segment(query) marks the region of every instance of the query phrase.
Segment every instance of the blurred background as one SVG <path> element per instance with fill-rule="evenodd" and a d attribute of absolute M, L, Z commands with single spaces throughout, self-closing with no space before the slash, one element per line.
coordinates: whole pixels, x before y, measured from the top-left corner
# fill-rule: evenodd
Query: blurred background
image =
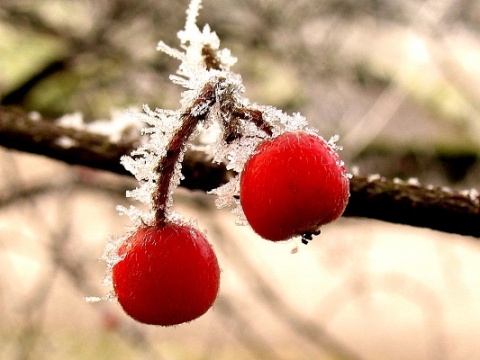
<path fill-rule="evenodd" d="M 106 269 L 101 259 L 108 237 L 121 234 L 129 220 L 119 216 L 114 207 L 129 204 L 124 192 L 137 186 L 131 178 L 64 164 L 40 157 L 0 148 L 0 359 L 328 359 L 349 358 L 409 360 L 426 359 L 480 359 L 480 248 L 477 239 L 363 219 L 341 218 L 306 246 L 297 241 L 274 244 L 257 237 L 250 228 L 235 226 L 235 217 L 226 210 L 216 210 L 212 196 L 179 188 L 175 196 L 175 209 L 198 220 L 218 254 L 222 270 L 221 293 L 212 310 L 195 322 L 167 329 L 140 325 L 124 315 L 116 301 L 86 302 L 85 297 L 106 295 L 110 289 L 102 284 Z M 379 173 L 389 178 L 418 178 L 421 183 L 460 189 L 480 188 L 480 2 L 473 0 L 319 0 L 205 0 L 198 22 L 202 28 L 207 22 L 239 60 L 234 70 L 242 75 L 250 101 L 304 114 L 326 139 L 338 133 L 348 168 L 363 175 Z M 143 0 L 0 0 L 0 104 L 13 105 L 53 118 L 79 111 L 90 121 L 109 118 L 112 112 L 147 104 L 151 107 L 178 109 L 180 89 L 169 82 L 168 75 L 174 72 L 179 63 L 155 50 L 158 40 L 177 47 L 176 33 L 183 28 L 188 1 Z"/>

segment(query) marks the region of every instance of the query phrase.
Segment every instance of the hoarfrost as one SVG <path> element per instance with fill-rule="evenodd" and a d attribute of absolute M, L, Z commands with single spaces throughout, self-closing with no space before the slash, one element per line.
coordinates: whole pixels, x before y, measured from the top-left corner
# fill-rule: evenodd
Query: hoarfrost
<path fill-rule="evenodd" d="M 460 191 L 460 193 L 461 195 L 466 197 L 474 204 L 479 205 L 480 203 L 480 195 L 478 190 L 474 188 L 472 188 L 472 189 Z"/>
<path fill-rule="evenodd" d="M 252 104 L 244 95 L 245 89 L 241 76 L 229 70 L 237 61 L 228 49 L 221 49 L 218 35 L 206 24 L 201 31 L 196 22 L 201 6 L 201 0 L 192 0 L 187 11 L 187 17 L 184 29 L 177 33 L 182 49 L 176 49 L 160 41 L 157 45 L 157 49 L 176 59 L 181 61 L 176 73 L 170 76 L 171 81 L 186 88 L 181 97 L 181 110 L 176 113 L 158 109 L 154 111 L 145 106 L 145 112 L 149 118 L 145 121 L 153 127 L 144 131 L 152 136 L 149 143 L 138 155 L 143 156 L 143 161 L 123 161 L 139 180 L 150 181 L 147 177 L 155 168 L 153 164 L 161 157 L 168 144 L 165 140 L 170 138 L 178 127 L 181 113 L 189 108 L 193 116 L 199 116 L 208 112 L 209 116 L 197 129 L 197 141 L 192 148 L 203 150 L 212 157 L 214 163 L 224 163 L 227 169 L 241 174 L 245 164 L 260 143 L 269 136 L 250 120 L 238 119 L 238 125 L 242 135 L 227 143 L 221 136 L 221 124 L 225 121 L 218 106 L 211 107 L 207 102 L 199 102 L 195 108 L 190 108 L 206 84 L 210 82 L 216 84 L 215 93 L 218 101 L 228 93 L 232 102 L 242 107 L 260 111 L 264 122 L 271 127 L 272 137 L 276 137 L 285 132 L 305 132 L 311 134 L 317 134 L 316 130 L 309 128 L 306 118 L 298 113 L 290 115 L 274 107 Z M 233 197 L 239 193 L 239 182 L 237 177 L 227 184 L 210 193 L 218 195 L 217 207 L 232 207 L 236 212 L 240 202 Z M 206 47 L 213 52 L 219 64 L 213 68 L 208 68 L 203 51 Z M 175 175 L 171 183 L 171 191 L 175 188 L 181 180 L 180 165 L 175 168 Z M 142 188 L 128 194 L 146 204 L 148 196 L 142 193 Z M 339 136 L 334 136 L 327 142 L 333 151 L 338 151 L 342 148 L 336 144 Z M 135 169 L 138 165 L 145 169 Z M 143 187 L 150 190 L 154 187 Z M 153 157 L 147 153 L 155 153 Z"/>
<path fill-rule="evenodd" d="M 38 121 L 42 120 L 42 115 L 38 112 L 36 111 L 32 111 L 28 113 L 28 118 L 33 121 Z"/>
<path fill-rule="evenodd" d="M 178 50 L 169 46 L 162 41 L 160 41 L 157 45 L 157 50 L 162 52 L 178 60 L 183 61 L 185 56 L 185 54 Z"/>
<path fill-rule="evenodd" d="M 198 135 L 196 144 L 190 144 L 190 148 L 193 150 L 202 151 L 212 156 L 213 157 L 215 153 L 214 149 L 214 145 L 220 141 L 221 134 L 222 134 L 220 125 L 216 122 L 211 123 L 203 124 L 199 124 L 200 130 L 199 135 Z"/>
<path fill-rule="evenodd" d="M 62 137 L 57 138 L 55 142 L 57 145 L 65 149 L 68 149 L 77 145 L 78 145 L 78 142 L 75 140 L 69 137 L 65 136 L 60 136 Z"/>
<path fill-rule="evenodd" d="M 125 234 L 121 237 L 114 237 L 112 236 L 106 244 L 102 258 L 106 262 L 107 272 L 103 280 L 102 285 L 106 286 L 111 288 L 113 283 L 112 276 L 112 269 L 118 262 L 122 260 L 122 257 L 118 255 L 118 251 L 120 247 L 125 241 L 128 238 L 134 234 L 135 230 L 136 229 L 132 228 Z M 110 292 L 101 298 L 101 300 L 112 300 L 116 298 L 113 289 Z M 97 301 L 97 297 L 86 297 L 86 301 Z"/>
<path fill-rule="evenodd" d="M 381 180 L 383 178 L 378 174 L 372 174 L 368 176 L 367 181 L 370 182 Z"/>
<path fill-rule="evenodd" d="M 120 205 L 116 207 L 120 215 L 125 215 L 129 217 L 133 224 L 132 230 L 139 227 L 143 225 L 152 225 L 154 221 L 154 215 L 152 211 L 146 211 L 138 209 L 136 206 L 130 205 L 128 208 Z"/>
<path fill-rule="evenodd" d="M 335 152 L 338 152 L 343 150 L 343 147 L 337 144 L 338 140 L 339 142 L 340 137 L 337 133 L 336 135 L 334 135 L 327 141 L 327 145 Z"/>
<path fill-rule="evenodd" d="M 138 114 L 138 110 L 134 109 L 126 110 L 113 109 L 110 114 L 110 119 L 101 119 L 89 122 L 85 122 L 84 115 L 80 112 L 66 114 L 56 120 L 56 124 L 62 127 L 75 129 L 108 137 L 110 142 L 117 143 L 126 138 L 138 138 L 138 134 L 144 125 L 141 120 L 145 118 Z M 68 145 L 65 141 L 64 147 L 69 147 L 74 146 L 74 144 Z"/>
<path fill-rule="evenodd" d="M 248 222 L 243 212 L 243 209 L 240 207 L 242 206 L 236 206 L 231 212 L 237 216 L 235 222 L 236 225 L 239 226 L 244 226 L 248 225 Z"/>
<path fill-rule="evenodd" d="M 418 186 L 416 187 L 420 186 L 420 183 L 418 178 L 410 178 L 407 180 L 407 184 L 413 186 Z"/>
<path fill-rule="evenodd" d="M 152 205 L 152 201 L 151 196 L 149 196 L 155 189 L 154 185 L 152 182 L 148 182 L 143 184 L 139 187 L 133 190 L 130 190 L 126 192 L 126 196 L 132 198 L 136 199 L 142 203 L 148 205 Z"/>
<path fill-rule="evenodd" d="M 271 106 L 264 106 L 253 104 L 244 96 L 245 90 L 241 76 L 230 71 L 237 60 L 228 49 L 221 49 L 219 37 L 206 24 L 201 31 L 196 22 L 201 6 L 201 0 L 192 0 L 187 11 L 187 17 L 184 29 L 177 33 L 180 43 L 180 49 L 176 49 L 160 41 L 156 49 L 180 61 L 177 71 L 169 77 L 172 82 L 186 89 L 182 92 L 179 110 L 152 109 L 144 104 L 143 113 L 130 113 L 128 117 L 114 116 L 116 119 L 108 130 L 110 134 L 113 127 L 118 129 L 115 134 L 124 134 L 124 130 L 130 126 L 142 131 L 144 141 L 131 155 L 122 157 L 121 162 L 125 169 L 133 174 L 140 184 L 134 189 L 126 192 L 126 196 L 147 205 L 144 211 L 133 205 L 129 207 L 117 206 L 118 213 L 129 216 L 133 224 L 129 232 L 130 236 L 136 227 L 155 224 L 153 197 L 163 172 L 158 168 L 161 160 L 168 155 L 167 150 L 172 139 L 181 126 L 185 115 L 202 119 L 188 140 L 189 143 L 196 141 L 192 148 L 204 150 L 211 157 L 213 162 L 226 164 L 227 169 L 235 171 L 238 175 L 224 185 L 210 192 L 217 195 L 216 204 L 219 208 L 230 207 L 237 216 L 237 224 L 245 224 L 246 220 L 238 200 L 240 176 L 246 162 L 255 151 L 259 144 L 269 138 L 274 138 L 285 132 L 303 132 L 311 134 L 317 134 L 316 130 L 309 128 L 306 118 L 298 113 L 290 115 Z M 181 216 L 170 209 L 173 203 L 172 194 L 182 179 L 181 164 L 188 144 L 182 144 L 178 160 L 175 165 L 174 172 L 169 184 L 165 215 L 168 221 L 185 222 Z M 235 109 L 248 109 L 243 117 L 235 118 L 235 129 L 242 135 L 226 139 L 222 138 L 222 127 L 230 120 L 219 102 L 225 101 Z M 111 240 L 106 249 L 105 258 L 110 267 L 117 262 L 116 252 L 119 244 L 127 238 L 128 234 L 120 238 Z M 64 125 L 82 128 L 89 126 L 84 123 L 81 114 L 74 114 L 58 121 Z M 215 99 L 207 99 L 199 101 L 207 86 L 214 86 Z M 336 144 L 339 136 L 334 136 L 327 142 L 333 152 L 342 149 Z M 210 52 L 214 60 L 210 64 L 206 58 Z M 262 118 L 250 121 L 259 111 Z M 104 131 L 98 123 L 95 127 L 97 132 Z M 254 121 L 264 122 L 261 127 Z M 120 139 L 117 135 L 112 140 Z"/>
<path fill-rule="evenodd" d="M 255 137 L 242 137 L 237 139 L 227 146 L 222 140 L 214 145 L 214 162 L 219 163 L 226 162 L 226 166 L 227 170 L 233 170 L 238 173 L 242 171 L 245 163 L 254 152 L 259 143 L 263 141 L 263 137 L 253 136 Z"/>
<path fill-rule="evenodd" d="M 178 36 L 182 46 L 182 50 L 175 49 L 161 41 L 157 44 L 157 49 L 181 61 L 177 73 L 169 78 L 174 82 L 182 86 L 186 89 L 182 94 L 181 101 L 181 108 L 177 110 L 151 109 L 148 105 L 144 105 L 144 114 L 139 118 L 148 126 L 143 129 L 143 135 L 149 138 L 129 156 L 124 156 L 121 160 L 122 165 L 135 176 L 139 183 L 138 187 L 127 192 L 126 196 L 134 199 L 147 206 L 149 210 L 140 210 L 133 205 L 128 208 L 119 206 L 118 211 L 122 214 L 129 216 L 134 225 L 153 224 L 154 218 L 152 196 L 156 189 L 161 170 L 157 168 L 160 161 L 167 153 L 169 143 L 182 124 L 182 116 L 199 95 L 206 83 L 220 77 L 226 77 L 230 66 L 235 62 L 229 51 L 219 51 L 220 42 L 217 35 L 206 25 L 202 31 L 197 27 L 196 21 L 201 4 L 200 0 L 192 0 L 188 9 L 185 29 L 179 32 Z M 181 173 L 181 164 L 186 146 L 182 146 L 182 151 L 174 168 L 174 172 L 168 189 L 167 208 L 171 207 L 173 190 L 180 182 L 183 177 Z M 207 44 L 223 61 L 221 71 L 206 68 L 202 50 Z M 207 103 L 201 103 L 195 108 L 189 110 L 193 116 L 199 116 L 208 112 Z M 197 136 L 200 131 L 195 131 L 190 140 Z M 210 126 L 207 121 L 202 128 L 206 129 Z M 82 122 L 77 119 L 75 125 L 80 126 Z M 173 216 L 167 211 L 166 216 Z M 238 81 L 236 76 L 234 81 Z"/>
<path fill-rule="evenodd" d="M 448 194 L 452 194 L 454 193 L 452 189 L 446 186 L 443 186 L 439 189 L 442 189 L 440 190 Z"/>
<path fill-rule="evenodd" d="M 360 174 L 360 168 L 357 166 L 353 166 L 351 169 L 351 173 L 352 177 L 355 176 L 359 176 Z"/>
<path fill-rule="evenodd" d="M 233 207 L 238 206 L 239 202 L 236 198 L 238 195 L 239 177 L 237 176 L 225 184 L 215 189 L 210 191 L 209 194 L 214 194 L 218 196 L 215 202 L 217 208 L 221 209 L 227 207 Z"/>
<path fill-rule="evenodd" d="M 85 299 L 86 302 L 94 303 L 102 301 L 103 299 L 102 297 L 94 296 L 89 296 L 85 297 Z"/>
<path fill-rule="evenodd" d="M 469 190 L 469 194 L 468 195 L 472 202 L 478 205 L 479 203 L 480 205 L 480 195 L 478 190 L 474 188 L 473 188 Z"/>
<path fill-rule="evenodd" d="M 279 135 L 285 132 L 289 132 L 302 131 L 310 133 L 315 133 L 315 131 L 311 129 L 307 128 L 308 123 L 305 117 L 297 113 L 293 113 L 291 116 L 282 111 L 271 106 L 258 106 L 257 104 L 256 108 L 262 112 L 265 120 L 269 123 L 274 126 L 274 137 Z"/>
<path fill-rule="evenodd" d="M 404 183 L 405 182 L 401 179 L 397 177 L 396 176 L 393 180 L 393 183 L 399 185 L 403 185 Z"/>

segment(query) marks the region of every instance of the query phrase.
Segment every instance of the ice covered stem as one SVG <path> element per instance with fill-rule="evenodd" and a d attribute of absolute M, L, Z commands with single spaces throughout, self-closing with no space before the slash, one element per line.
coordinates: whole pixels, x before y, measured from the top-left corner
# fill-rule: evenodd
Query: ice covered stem
<path fill-rule="evenodd" d="M 241 133 L 239 120 L 249 121 L 253 123 L 261 130 L 265 132 L 268 136 L 272 136 L 273 132 L 273 127 L 264 120 L 262 112 L 260 110 L 247 108 L 238 105 L 231 91 L 226 90 L 219 93 L 220 109 L 222 120 L 222 125 L 224 132 L 224 139 L 226 143 L 230 143 L 242 135 Z M 202 47 L 202 56 L 207 70 L 222 70 L 222 63 L 218 56 L 216 51 L 210 46 L 207 44 Z"/>
<path fill-rule="evenodd" d="M 168 144 L 166 153 L 159 162 L 156 168 L 158 175 L 157 187 L 153 194 L 153 200 L 156 226 L 161 227 L 166 224 L 166 217 L 167 207 L 172 177 L 175 171 L 175 167 L 188 141 L 199 122 L 205 119 L 208 115 L 212 105 L 215 103 L 215 83 L 207 83 L 200 92 L 198 97 L 193 103 L 185 112 L 181 114 L 181 125 Z"/>
<path fill-rule="evenodd" d="M 166 152 L 159 162 L 156 168 L 158 175 L 157 185 L 152 198 L 154 206 L 155 220 L 156 225 L 162 228 L 166 223 L 167 209 L 173 174 L 187 143 L 199 123 L 207 118 L 213 105 L 219 103 L 220 120 L 223 131 L 223 139 L 227 145 L 244 135 L 240 121 L 250 122 L 270 137 L 273 133 L 271 125 L 264 120 L 262 112 L 258 110 L 245 107 L 236 99 L 233 88 L 226 78 L 219 77 L 205 84 L 193 102 L 180 116 L 181 125 L 172 137 L 167 146 Z"/>
<path fill-rule="evenodd" d="M 269 136 L 273 136 L 273 127 L 264 120 L 261 110 L 240 107 L 236 107 L 234 102 L 226 100 L 222 103 L 221 107 L 222 119 L 222 123 L 224 131 L 224 139 L 227 144 L 231 143 L 235 140 L 242 136 L 239 120 L 251 121 L 257 128 L 261 130 Z"/>

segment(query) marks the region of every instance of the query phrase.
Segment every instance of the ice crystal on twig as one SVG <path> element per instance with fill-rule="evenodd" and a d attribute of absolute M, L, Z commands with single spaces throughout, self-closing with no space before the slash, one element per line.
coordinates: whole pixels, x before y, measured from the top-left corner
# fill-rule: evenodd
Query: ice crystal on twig
<path fill-rule="evenodd" d="M 219 37 L 207 24 L 201 30 L 196 23 L 201 6 L 201 0 L 192 0 L 189 5 L 184 29 L 177 33 L 180 43 L 180 49 L 174 48 L 160 41 L 156 48 L 181 62 L 176 73 L 170 76 L 171 81 L 185 88 L 181 96 L 179 110 L 152 109 L 145 105 L 142 120 L 149 125 L 142 133 L 149 138 L 129 156 L 122 158 L 123 166 L 134 175 L 139 182 L 139 187 L 126 193 L 131 197 L 146 205 L 149 210 L 141 211 L 134 208 L 120 208 L 120 212 L 129 216 L 134 224 L 151 224 L 157 219 L 151 214 L 155 211 L 154 196 L 158 183 L 163 175 L 159 162 L 165 157 L 169 156 L 168 149 L 170 142 L 187 118 L 196 120 L 194 129 L 186 141 L 190 142 L 197 136 L 195 147 L 206 151 L 214 162 L 226 164 L 227 169 L 241 174 L 245 163 L 254 152 L 259 143 L 270 137 L 275 137 L 285 132 L 293 131 L 316 132 L 308 127 L 306 119 L 299 114 L 288 115 L 274 107 L 252 104 L 244 95 L 245 90 L 241 76 L 230 70 L 237 60 L 228 49 L 221 49 Z M 239 180 L 238 176 L 227 184 L 213 191 L 218 196 L 217 203 L 219 207 L 232 206 L 241 219 L 242 215 L 238 200 Z M 171 194 L 182 178 L 181 171 L 181 162 L 187 146 L 183 144 L 180 155 L 174 168 L 174 174 L 170 181 L 167 201 L 165 215 L 170 216 L 168 209 L 172 203 Z M 338 150 L 335 139 L 330 139 L 329 144 L 333 150 Z"/>
<path fill-rule="evenodd" d="M 56 120 L 56 124 L 62 127 L 71 128 L 108 137 L 111 142 L 115 143 L 135 137 L 144 125 L 142 116 L 140 115 L 137 117 L 131 115 L 139 112 L 134 109 L 127 111 L 116 109 L 111 111 L 109 119 L 86 122 L 82 113 L 80 112 L 75 112 L 70 114 L 66 114 Z M 73 145 L 72 139 L 66 138 L 60 140 L 60 145 L 67 148 Z"/>

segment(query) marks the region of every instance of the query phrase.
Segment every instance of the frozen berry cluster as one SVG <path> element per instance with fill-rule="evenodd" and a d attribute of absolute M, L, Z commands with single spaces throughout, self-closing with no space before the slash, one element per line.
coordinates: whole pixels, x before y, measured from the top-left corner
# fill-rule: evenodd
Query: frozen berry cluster
<path fill-rule="evenodd" d="M 228 183 L 213 192 L 219 196 L 219 207 L 233 204 L 255 232 L 263 238 L 276 242 L 298 237 L 305 243 L 320 233 L 320 228 L 341 216 L 346 207 L 349 196 L 349 178 L 333 141 L 326 141 L 313 130 L 306 127 L 305 120 L 300 115 L 289 116 L 273 108 L 250 104 L 242 95 L 244 90 L 240 77 L 228 70 L 234 62 L 228 51 L 219 48 L 218 38 L 206 26 L 201 32 L 195 23 L 201 1 L 193 1 L 188 12 L 186 28 L 178 34 L 185 51 L 181 52 L 160 43 L 159 48 L 182 61 L 179 72 L 171 79 L 187 88 L 182 97 L 182 108 L 178 111 L 148 111 L 150 128 L 145 131 L 152 138 L 122 162 L 137 178 L 142 186 L 129 193 L 152 209 L 144 213 L 134 209 L 123 209 L 134 221 L 133 230 L 118 240 L 109 252 L 109 265 L 114 294 L 125 312 L 137 321 L 148 324 L 167 326 L 188 322 L 201 316 L 213 305 L 219 291 L 220 269 L 215 252 L 203 233 L 192 223 L 171 212 L 172 194 L 181 179 L 180 169 L 184 153 L 195 137 L 204 129 L 216 129 L 217 135 L 210 145 L 214 161 L 223 162 L 238 175 Z"/>

